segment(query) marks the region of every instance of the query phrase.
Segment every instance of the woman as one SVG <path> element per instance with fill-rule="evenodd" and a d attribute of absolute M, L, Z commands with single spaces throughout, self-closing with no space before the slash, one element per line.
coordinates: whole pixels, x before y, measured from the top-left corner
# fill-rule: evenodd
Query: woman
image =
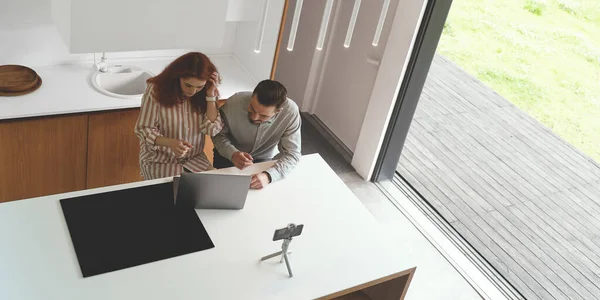
<path fill-rule="evenodd" d="M 135 133 L 140 140 L 140 153 L 139 158 L 142 175 L 146 180 L 179 175 L 183 170 L 197 172 L 213 169 L 203 150 L 206 134 L 213 136 L 221 130 L 223 123 L 216 104 L 218 93 L 217 85 L 219 78 L 216 68 L 206 55 L 198 52 L 191 52 L 176 59 L 158 75 L 147 80 L 147 87 L 142 99 L 141 111 L 136 124 Z"/>

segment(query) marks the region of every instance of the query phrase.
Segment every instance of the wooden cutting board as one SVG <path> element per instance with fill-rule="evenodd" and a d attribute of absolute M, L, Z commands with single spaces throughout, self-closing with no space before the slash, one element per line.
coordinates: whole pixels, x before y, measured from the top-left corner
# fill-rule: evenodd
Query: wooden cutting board
<path fill-rule="evenodd" d="M 19 65 L 2 65 L 0 68 L 0 96 L 16 96 L 30 93 L 38 89 L 42 85 L 42 80 L 35 71 L 27 67 Z"/>

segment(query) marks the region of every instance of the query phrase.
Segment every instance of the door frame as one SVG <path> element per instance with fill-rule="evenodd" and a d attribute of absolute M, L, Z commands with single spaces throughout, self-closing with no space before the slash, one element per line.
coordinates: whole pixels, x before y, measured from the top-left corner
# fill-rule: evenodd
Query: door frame
<path fill-rule="evenodd" d="M 376 163 L 370 180 L 375 182 L 390 180 L 394 177 L 408 132 L 433 59 L 453 0 L 429 0 L 426 5 L 422 20 L 415 39 L 415 43 L 397 97 Z"/>

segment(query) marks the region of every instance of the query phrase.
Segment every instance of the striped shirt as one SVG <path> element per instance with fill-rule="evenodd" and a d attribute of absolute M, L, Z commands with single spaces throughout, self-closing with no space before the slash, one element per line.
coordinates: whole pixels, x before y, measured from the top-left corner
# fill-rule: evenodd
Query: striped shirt
<path fill-rule="evenodd" d="M 161 105 L 152 95 L 152 85 L 149 83 L 142 98 L 141 110 L 135 127 L 134 132 L 140 141 L 140 150 L 139 161 L 142 175 L 146 180 L 180 175 L 184 167 L 193 172 L 197 172 L 214 169 L 203 150 L 206 134 L 213 136 L 220 132 L 223 126 L 223 122 L 219 113 L 215 122 L 210 122 L 207 116 L 196 111 L 188 100 L 171 107 Z M 170 147 L 156 145 L 155 141 L 158 136 L 186 141 L 194 146 L 183 157 L 177 158 Z"/>

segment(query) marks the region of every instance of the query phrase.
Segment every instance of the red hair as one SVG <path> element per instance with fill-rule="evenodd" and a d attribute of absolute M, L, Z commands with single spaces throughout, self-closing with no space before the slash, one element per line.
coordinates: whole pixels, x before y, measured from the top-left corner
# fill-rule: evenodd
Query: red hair
<path fill-rule="evenodd" d="M 186 78 L 193 77 L 202 80 L 206 80 L 206 86 L 190 98 L 191 104 L 199 113 L 205 113 L 207 105 L 206 100 L 206 90 L 212 85 L 208 80 L 211 74 L 218 71 L 216 67 L 205 54 L 198 52 L 191 52 L 181 56 L 172 62 L 158 75 L 147 80 L 147 83 L 153 84 L 153 95 L 160 104 L 166 106 L 172 106 L 180 103 L 180 97 L 182 93 L 180 83 L 180 78 Z"/>

